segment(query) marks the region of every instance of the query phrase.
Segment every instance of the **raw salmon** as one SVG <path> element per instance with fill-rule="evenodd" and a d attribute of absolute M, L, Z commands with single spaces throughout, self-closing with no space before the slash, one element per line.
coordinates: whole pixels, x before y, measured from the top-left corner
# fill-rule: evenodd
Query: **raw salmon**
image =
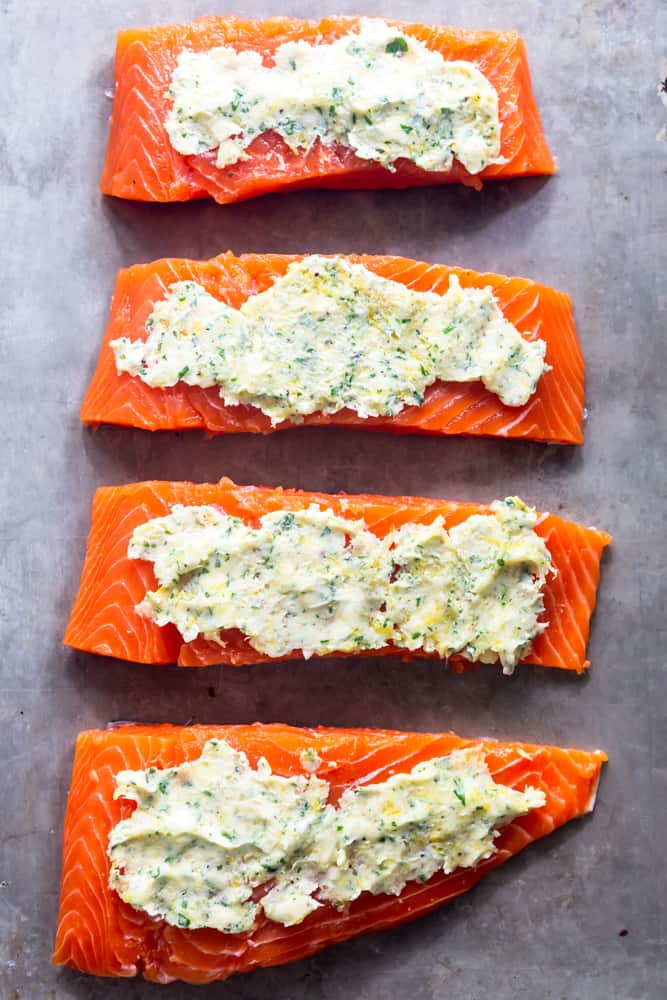
<path fill-rule="evenodd" d="M 531 281 L 412 261 L 404 258 L 354 255 L 345 259 L 418 291 L 446 292 L 451 274 L 457 275 L 463 287 L 491 287 L 505 316 L 529 340 L 541 337 L 547 344 L 546 359 L 552 369 L 541 377 L 536 391 L 524 406 L 506 406 L 480 383 L 437 382 L 427 389 L 423 406 L 407 406 L 396 417 L 362 417 L 350 410 L 307 416 L 304 425 L 329 424 L 387 431 L 525 438 L 572 444 L 581 443 L 584 412 L 584 363 L 574 324 L 571 301 L 568 295 Z M 204 262 L 167 258 L 120 271 L 98 365 L 80 412 L 86 424 L 108 423 L 150 429 L 203 429 L 210 433 L 272 432 L 271 419 L 255 407 L 225 405 L 216 386 L 206 389 L 180 382 L 169 388 L 153 388 L 127 373 L 118 374 L 110 342 L 124 335 L 133 340 L 146 338 L 145 324 L 154 306 L 176 281 L 191 280 L 198 282 L 212 295 L 237 309 L 250 296 L 267 290 L 297 256 L 288 255 L 244 255 L 238 258 L 227 252 Z M 295 426 L 286 420 L 277 427 Z"/>
<path fill-rule="evenodd" d="M 177 979 L 203 984 L 258 967 L 276 965 L 306 957 L 333 943 L 412 920 L 470 889 L 489 871 L 537 839 L 593 809 L 604 753 L 483 740 L 465 740 L 453 734 L 438 735 L 366 730 L 300 729 L 279 725 L 201 726 L 187 727 L 127 725 L 111 729 L 86 731 L 78 736 L 64 830 L 61 903 L 53 962 L 99 976 L 129 977 L 142 973 L 149 980 L 165 983 Z M 425 883 L 410 882 L 398 896 L 363 894 L 342 913 L 324 904 L 297 926 L 286 928 L 261 916 L 252 932 L 233 935 L 214 930 L 177 928 L 124 904 L 108 884 L 109 862 L 106 854 L 111 827 L 131 813 L 130 802 L 114 799 L 115 775 L 122 769 L 168 768 L 199 756 L 207 739 L 215 737 L 228 741 L 235 749 L 245 752 L 253 766 L 262 755 L 276 773 L 286 776 L 304 772 L 298 755 L 307 747 L 314 747 L 322 761 L 317 774 L 329 782 L 333 802 L 350 786 L 386 780 L 393 773 L 410 771 L 419 761 L 450 753 L 461 746 L 480 746 L 494 780 L 520 790 L 530 786 L 543 789 L 547 803 L 505 826 L 496 840 L 496 852 L 478 867 L 437 874 Z"/>
<path fill-rule="evenodd" d="M 225 631 L 223 647 L 200 637 L 185 644 L 174 625 L 160 626 L 136 613 L 134 608 L 156 584 L 152 563 L 126 557 L 132 530 L 149 519 L 167 514 L 174 504 L 196 505 L 212 504 L 253 524 L 272 509 L 296 510 L 315 503 L 338 514 L 364 520 L 368 528 L 381 538 L 406 522 L 429 523 L 441 514 L 447 528 L 489 508 L 483 505 L 422 498 L 336 495 L 237 485 L 225 478 L 217 484 L 150 482 L 97 489 L 93 503 L 92 522 L 81 582 L 63 642 L 74 648 L 142 663 L 177 663 L 182 666 L 241 665 L 274 661 L 252 648 L 238 630 Z M 549 576 L 543 590 L 547 628 L 533 641 L 531 654 L 522 662 L 581 671 L 587 668 L 586 647 L 599 577 L 602 552 L 612 539 L 605 531 L 583 527 L 551 514 L 541 515 L 535 529 L 549 547 L 556 575 Z M 390 647 L 363 655 L 434 656 L 418 650 L 411 652 Z M 457 669 L 465 668 L 467 661 L 454 660 Z"/>
<path fill-rule="evenodd" d="M 449 172 L 428 172 L 405 160 L 397 161 L 395 172 L 356 156 L 349 147 L 316 144 L 307 152 L 292 152 L 276 132 L 261 133 L 247 149 L 248 157 L 225 169 L 215 166 L 215 152 L 183 157 L 171 144 L 163 124 L 172 102 L 166 95 L 179 52 L 185 47 L 198 52 L 222 45 L 257 51 L 268 66 L 277 47 L 288 41 L 303 40 L 312 44 L 325 44 L 359 27 L 359 17 L 331 17 L 318 22 L 282 17 L 260 20 L 228 16 L 200 18 L 193 23 L 125 30 L 118 34 L 115 65 L 115 92 L 108 147 L 100 186 L 103 193 L 133 200 L 172 202 L 210 196 L 225 204 L 273 191 L 309 187 L 350 188 L 397 188 L 460 181 L 479 188 L 481 179 L 554 173 L 556 166 L 547 146 L 532 91 L 524 42 L 515 32 L 483 32 L 390 21 L 401 30 L 414 36 L 448 60 L 473 61 L 499 94 L 503 162 L 486 167 L 480 175 L 471 175 L 457 162 Z"/>

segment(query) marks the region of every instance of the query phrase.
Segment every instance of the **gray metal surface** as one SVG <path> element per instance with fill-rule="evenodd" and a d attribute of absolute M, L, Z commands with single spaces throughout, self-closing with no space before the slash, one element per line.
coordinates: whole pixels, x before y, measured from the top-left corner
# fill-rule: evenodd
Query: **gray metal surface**
<path fill-rule="evenodd" d="M 4 998 L 153 997 L 160 989 L 140 982 L 95 981 L 48 964 L 57 914 L 61 826 L 76 731 L 117 719 L 238 722 L 258 720 L 458 731 L 606 749 L 610 756 L 595 814 L 528 849 L 459 901 L 410 926 L 338 946 L 306 962 L 237 978 L 209 991 L 231 998 L 435 998 L 642 1000 L 664 996 L 666 982 L 664 831 L 667 826 L 664 651 L 666 641 L 665 534 L 665 273 L 667 145 L 655 140 L 667 114 L 656 93 L 664 67 L 665 6 L 657 0 L 470 1 L 465 3 L 364 2 L 365 12 L 524 32 L 545 129 L 561 169 L 555 179 L 489 184 L 481 194 L 461 189 L 342 194 L 320 192 L 275 196 L 240 205 L 141 206 L 102 199 L 96 189 L 105 143 L 115 30 L 126 25 L 182 19 L 222 7 L 216 3 L 11 0 L 1 5 L 3 286 L 1 363 L 3 412 L 2 587 L 0 885 L 0 995 Z M 590 647 L 593 668 L 584 680 L 545 670 L 521 669 L 509 680 L 490 667 L 458 678 L 431 663 L 407 667 L 393 662 L 294 664 L 277 668 L 186 670 L 132 666 L 63 650 L 60 640 L 79 577 L 94 487 L 152 477 L 214 480 L 225 473 L 240 482 L 485 499 L 517 492 L 535 504 L 613 530 Z M 312 429 L 267 438 L 150 434 L 109 428 L 92 435 L 78 424 L 77 410 L 96 358 L 117 267 L 163 255 L 208 256 L 226 248 L 241 251 L 387 252 L 535 277 L 571 292 L 588 364 L 586 444 L 579 450 L 499 441 L 440 440 Z M 355 12 L 359 2 L 276 2 L 236 4 L 245 14 Z M 193 987 L 165 987 L 165 997 L 201 996 Z"/>

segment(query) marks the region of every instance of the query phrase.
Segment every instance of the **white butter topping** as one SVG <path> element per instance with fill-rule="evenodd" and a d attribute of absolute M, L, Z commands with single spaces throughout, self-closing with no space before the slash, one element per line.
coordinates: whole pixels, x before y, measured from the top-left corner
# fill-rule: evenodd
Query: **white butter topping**
<path fill-rule="evenodd" d="M 164 388 L 180 382 L 205 387 L 217 386 L 226 404 L 252 404 L 270 417 L 273 425 L 285 419 L 299 420 L 310 413 L 334 413 L 348 407 L 362 416 L 394 416 L 408 405 L 422 405 L 426 389 L 436 381 L 481 382 L 509 407 L 527 403 L 548 366 L 545 362 L 546 343 L 542 340 L 527 341 L 503 314 L 490 288 L 463 288 L 454 275 L 444 295 L 416 291 L 342 259 L 313 256 L 291 263 L 285 275 L 262 293 L 249 297 L 237 310 L 218 300 L 193 281 L 174 283 L 165 299 L 157 302 L 147 322 L 147 339 L 131 341 L 125 337 L 112 341 L 117 371 L 133 374 L 152 387 Z"/>
<path fill-rule="evenodd" d="M 128 556 L 153 561 L 159 589 L 148 592 L 136 611 L 162 625 L 173 623 L 187 642 L 200 635 L 216 641 L 222 629 L 240 629 L 256 650 L 277 658 L 301 650 L 304 656 L 382 648 L 390 642 L 402 648 L 433 650 L 445 657 L 457 652 L 471 661 L 500 662 L 509 674 L 547 624 L 538 620 L 543 608 L 542 589 L 547 573 L 552 571 L 549 550 L 534 530 L 536 514 L 515 497 L 492 505 L 492 513 L 472 516 L 447 532 L 440 517 L 429 525 L 408 524 L 381 540 L 362 521 L 342 517 L 315 505 L 296 511 L 279 510 L 264 515 L 256 529 L 212 506 L 175 506 L 169 515 L 151 520 L 133 530 Z"/>
<path fill-rule="evenodd" d="M 251 50 L 239 51 L 222 45 L 202 52 L 180 51 L 167 95 L 174 101 L 164 124 L 172 146 L 184 156 L 215 150 L 218 167 L 230 166 L 245 157 L 247 148 L 256 136 L 271 131 L 279 134 L 292 151 L 308 151 L 317 139 L 325 145 L 341 144 L 354 150 L 358 157 L 380 163 L 392 170 L 397 159 L 405 158 L 428 171 L 449 171 L 455 158 L 473 175 L 500 159 L 500 126 L 497 91 L 472 61 L 448 61 L 414 37 L 378 19 L 363 19 L 358 29 L 330 43 L 313 45 L 305 41 L 286 42 L 276 49 L 273 66 L 264 65 L 260 54 Z"/>
<path fill-rule="evenodd" d="M 132 815 L 112 828 L 109 844 L 110 884 L 129 905 L 181 927 L 208 927 L 232 934 L 251 930 L 261 910 L 271 920 L 289 926 L 297 924 L 326 901 L 341 909 L 364 892 L 398 894 L 410 880 L 425 882 L 438 871 L 451 872 L 460 867 L 472 867 L 492 854 L 498 826 L 545 804 L 544 792 L 531 787 L 521 792 L 494 782 L 480 750 L 473 747 L 419 763 L 408 773 L 395 774 L 385 781 L 346 789 L 335 808 L 328 801 L 329 785 L 306 768 L 306 773 L 286 778 L 274 774 L 264 758 L 253 769 L 245 756 L 221 740 L 209 740 L 199 758 L 170 769 L 119 772 L 115 795 L 138 803 Z M 259 899 L 253 893 L 261 885 L 270 889 Z"/>

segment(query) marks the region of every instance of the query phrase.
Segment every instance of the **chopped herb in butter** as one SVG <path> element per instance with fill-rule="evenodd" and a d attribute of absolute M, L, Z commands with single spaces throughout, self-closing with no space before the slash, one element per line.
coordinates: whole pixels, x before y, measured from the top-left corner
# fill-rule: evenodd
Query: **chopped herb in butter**
<path fill-rule="evenodd" d="M 382 540 L 361 521 L 342 517 L 315 505 L 295 511 L 280 510 L 265 514 L 256 528 L 211 506 L 175 506 L 169 515 L 151 520 L 133 530 L 128 556 L 153 562 L 159 588 L 148 593 L 136 610 L 159 625 L 174 624 L 187 642 L 200 635 L 216 641 L 222 629 L 240 629 L 255 649 L 276 658 L 301 650 L 304 656 L 382 648 L 391 643 L 402 648 L 437 651 L 443 658 L 457 652 L 469 660 L 500 663 L 509 674 L 547 624 L 538 620 L 543 610 L 542 587 L 551 567 L 550 554 L 543 540 L 535 533 L 536 513 L 514 497 L 492 505 L 491 513 L 471 516 L 448 531 L 439 517 L 429 525 L 408 523 Z"/>
<path fill-rule="evenodd" d="M 115 795 L 137 803 L 134 813 L 111 830 L 108 852 L 111 860 L 110 885 L 130 905 L 181 928 L 213 928 L 230 934 L 250 931 L 261 911 L 271 920 L 287 926 L 298 924 L 325 902 L 342 909 L 364 892 L 398 895 L 409 881 L 425 882 L 438 872 L 473 866 L 492 855 L 498 827 L 545 804 L 544 792 L 530 787 L 521 792 L 493 781 L 480 749 L 472 747 L 419 763 L 408 773 L 395 774 L 385 781 L 346 789 L 335 807 L 328 802 L 329 784 L 304 768 L 306 773 L 290 777 L 275 775 L 264 758 L 253 769 L 246 756 L 221 740 L 209 740 L 199 758 L 170 769 L 119 772 Z M 270 888 L 260 899 L 254 891 L 262 885 Z"/>
<path fill-rule="evenodd" d="M 268 290 L 248 298 L 238 310 L 226 305 L 193 281 L 177 282 L 148 318 L 146 339 L 131 341 L 125 337 L 111 341 L 117 371 L 130 373 L 152 387 L 163 388 L 180 382 L 205 387 L 217 386 L 226 404 L 250 404 L 268 415 L 274 424 L 286 419 L 297 421 L 312 413 L 335 413 L 346 407 L 363 416 L 395 416 L 406 406 L 423 404 L 426 389 L 436 381 L 481 382 L 507 406 L 522 406 L 530 399 L 548 366 L 545 361 L 546 343 L 540 339 L 529 341 L 504 316 L 490 288 L 463 288 L 454 274 L 445 293 L 419 292 L 377 275 L 362 265 L 314 255 L 295 262 Z"/>
<path fill-rule="evenodd" d="M 324 145 L 340 144 L 353 149 L 359 158 L 375 161 L 392 170 L 397 159 L 404 158 L 429 171 L 448 171 L 456 158 L 472 175 L 499 161 L 501 128 L 496 90 L 473 61 L 449 61 L 422 42 L 379 19 L 363 19 L 359 28 L 330 43 L 312 45 L 305 41 L 286 42 L 277 48 L 271 65 L 265 65 L 259 52 L 222 46 L 199 52 L 183 49 L 179 54 L 167 95 L 173 102 L 164 124 L 172 146 L 184 156 L 215 150 L 218 167 L 231 165 L 247 157 L 245 150 L 258 135 L 270 131 L 279 134 L 292 151 L 308 151 L 317 139 Z"/>

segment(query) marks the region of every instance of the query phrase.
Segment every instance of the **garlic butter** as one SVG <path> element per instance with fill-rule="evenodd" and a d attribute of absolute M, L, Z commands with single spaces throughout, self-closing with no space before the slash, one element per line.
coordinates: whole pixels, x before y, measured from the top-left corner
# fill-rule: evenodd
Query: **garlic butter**
<path fill-rule="evenodd" d="M 169 515 L 149 520 L 133 531 L 128 551 L 130 558 L 152 560 L 159 588 L 147 593 L 136 611 L 160 625 L 174 624 L 186 642 L 201 636 L 216 641 L 224 630 L 239 629 L 258 652 L 282 658 L 299 651 L 305 656 L 379 649 L 388 645 L 439 653 L 443 658 L 457 653 L 472 661 L 498 662 L 508 674 L 529 650 L 531 641 L 544 629 L 542 587 L 552 567 L 549 549 L 534 530 L 537 514 L 515 497 L 493 504 L 490 513 L 474 515 L 447 531 L 441 517 L 427 525 L 408 523 L 381 540 L 361 520 L 342 517 L 314 504 L 299 510 L 276 510 L 261 517 L 257 528 L 212 506 L 175 506 Z"/>
<path fill-rule="evenodd" d="M 313 45 L 304 40 L 286 42 L 277 48 L 271 65 L 265 65 L 259 52 L 221 46 L 197 53 L 186 48 L 179 53 L 167 94 L 172 103 L 164 124 L 172 147 L 185 156 L 215 150 L 217 166 L 225 169 L 243 159 L 254 138 L 267 132 L 277 133 L 291 150 L 308 152 L 318 139 L 325 146 L 342 145 L 352 149 L 362 159 L 374 161 L 393 171 L 396 159 L 406 159 L 428 171 L 449 171 L 455 158 L 472 174 L 478 174 L 489 164 L 500 162 L 501 127 L 496 90 L 473 61 L 448 60 L 415 37 L 380 19 L 362 19 L 359 28 L 329 43 Z"/>
<path fill-rule="evenodd" d="M 264 758 L 253 769 L 246 756 L 222 740 L 209 740 L 198 759 L 170 768 L 119 772 L 115 796 L 136 802 L 135 812 L 112 828 L 109 842 L 110 886 L 131 906 L 182 928 L 211 928 L 227 933 L 249 932 L 262 911 L 270 920 L 288 926 L 296 925 L 326 902 L 341 910 L 363 893 L 398 895 L 409 881 L 425 882 L 440 870 L 446 873 L 475 865 L 492 855 L 498 827 L 545 804 L 544 792 L 530 787 L 521 792 L 493 781 L 480 748 L 470 747 L 419 763 L 406 773 L 395 774 L 383 782 L 346 788 L 335 807 L 329 801 L 329 784 L 310 769 L 290 777 L 275 775 Z M 269 890 L 259 898 L 254 890 L 266 886 Z"/>
<path fill-rule="evenodd" d="M 205 388 L 216 386 L 226 404 L 250 404 L 269 416 L 273 425 L 288 419 L 297 422 L 312 413 L 333 414 L 347 407 L 363 417 L 396 415 L 407 406 L 423 404 L 427 388 L 437 381 L 481 382 L 507 406 L 525 405 L 548 367 L 545 340 L 527 340 L 503 314 L 490 288 L 463 288 L 454 274 L 444 294 L 416 291 L 343 259 L 312 256 L 293 262 L 269 289 L 248 298 L 237 310 L 220 301 L 194 281 L 176 282 L 148 317 L 146 338 L 132 341 L 125 336 L 111 342 L 117 371 L 137 377 L 151 387 L 166 388 L 180 382 Z"/>

